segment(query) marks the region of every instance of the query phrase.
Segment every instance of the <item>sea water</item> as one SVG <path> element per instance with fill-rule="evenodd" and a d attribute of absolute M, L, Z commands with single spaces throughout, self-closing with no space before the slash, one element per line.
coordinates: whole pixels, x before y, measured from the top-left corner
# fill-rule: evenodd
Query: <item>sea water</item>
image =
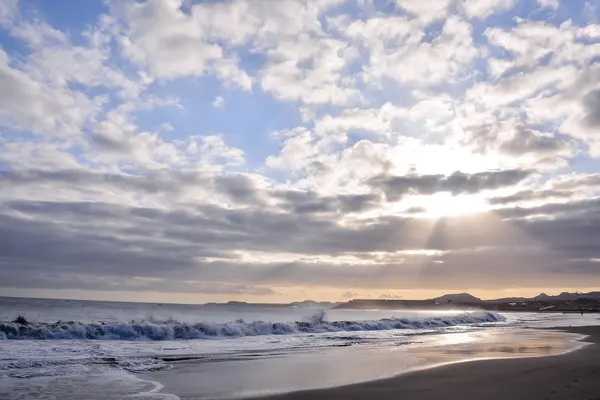
<path fill-rule="evenodd" d="M 0 399 L 118 399 L 134 396 L 138 398 L 191 399 L 246 397 L 286 391 L 335 386 L 392 376 L 400 373 L 443 363 L 479 358 L 550 355 L 570 350 L 579 346 L 568 336 L 522 328 L 597 324 L 597 317 L 554 314 L 505 314 L 486 311 L 341 310 L 318 307 L 278 307 L 243 305 L 186 305 L 0 298 Z M 12 322 L 19 314 L 29 321 L 27 325 Z"/>

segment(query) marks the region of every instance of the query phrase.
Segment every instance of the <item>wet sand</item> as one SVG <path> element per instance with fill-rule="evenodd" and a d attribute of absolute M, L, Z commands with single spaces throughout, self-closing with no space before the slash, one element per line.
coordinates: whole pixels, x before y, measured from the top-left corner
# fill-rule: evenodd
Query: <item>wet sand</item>
<path fill-rule="evenodd" d="M 589 335 L 585 340 L 589 345 L 569 353 L 555 356 L 474 361 L 452 364 L 426 370 L 408 373 L 393 378 L 334 388 L 304 391 L 264 397 L 263 400 L 355 400 L 359 399 L 394 400 L 476 399 L 497 400 L 515 399 L 538 400 L 600 400 L 600 326 L 564 329 L 570 333 Z"/>

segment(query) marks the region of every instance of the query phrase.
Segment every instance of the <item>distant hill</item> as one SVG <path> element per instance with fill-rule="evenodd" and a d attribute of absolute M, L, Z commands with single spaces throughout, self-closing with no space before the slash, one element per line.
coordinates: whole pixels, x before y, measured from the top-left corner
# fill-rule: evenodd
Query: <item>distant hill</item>
<path fill-rule="evenodd" d="M 321 302 L 310 300 L 305 300 L 303 301 L 290 303 L 289 306 L 302 308 L 305 307 L 319 307 L 330 308 L 336 305 L 341 304 L 339 303 L 330 302 L 324 301 L 326 302 Z"/>
<path fill-rule="evenodd" d="M 331 308 L 341 303 L 326 302 L 321 302 L 310 300 L 304 300 L 306 301 L 301 301 L 289 303 L 252 303 L 241 301 L 229 301 L 225 303 L 217 303 L 213 302 L 204 304 L 207 306 L 218 307 L 242 307 L 244 308 L 249 307 L 278 308 L 287 307 L 310 308 Z"/>
<path fill-rule="evenodd" d="M 448 302 L 457 303 L 469 303 L 482 302 L 481 299 L 467 293 L 460 293 L 456 294 L 448 294 L 432 299 L 433 300 L 439 303 L 450 303 Z"/>
<path fill-rule="evenodd" d="M 486 302 L 493 303 L 520 303 L 524 302 L 531 301 L 531 299 L 523 297 L 505 297 L 507 298 L 503 298 L 488 300 L 486 300 Z"/>
<path fill-rule="evenodd" d="M 286 307 L 332 309 L 398 309 L 449 308 L 466 309 L 475 308 L 490 309 L 494 310 L 506 308 L 513 311 L 518 306 L 521 311 L 526 309 L 536 311 L 541 307 L 537 302 L 554 302 L 553 305 L 563 303 L 572 308 L 576 305 L 589 302 L 600 302 L 600 291 L 586 293 L 577 293 L 564 292 L 557 295 L 550 295 L 543 293 L 531 298 L 519 297 L 510 297 L 488 300 L 483 300 L 468 293 L 456 293 L 446 294 L 436 298 L 425 300 L 383 299 L 354 299 L 344 303 L 324 302 L 309 300 L 286 303 L 249 303 L 241 301 L 230 301 L 226 303 L 208 303 L 207 306 L 261 307 L 276 308 Z M 509 304 L 511 303 L 522 303 L 520 304 Z"/>
<path fill-rule="evenodd" d="M 543 293 L 540 295 L 535 297 L 534 300 L 563 300 L 568 301 L 566 300 L 589 299 L 600 299 L 600 292 L 594 291 L 596 292 L 582 293 L 575 293 L 563 292 L 558 295 L 554 296 L 548 296 Z"/>
<path fill-rule="evenodd" d="M 547 293 L 542 293 L 532 298 L 531 300 L 542 301 L 553 299 L 551 298 L 556 296 L 552 296 L 545 294 Z"/>
<path fill-rule="evenodd" d="M 248 302 L 242 301 L 229 301 L 224 305 L 233 306 L 248 306 L 249 304 Z"/>
<path fill-rule="evenodd" d="M 522 302 L 541 301 L 571 301 L 579 299 L 587 299 L 600 300 L 600 292 L 594 291 L 595 292 L 583 293 L 577 293 L 563 292 L 558 295 L 550 295 L 543 293 L 531 298 L 517 297 L 512 297 L 489 300 L 486 302 L 497 303 Z"/>

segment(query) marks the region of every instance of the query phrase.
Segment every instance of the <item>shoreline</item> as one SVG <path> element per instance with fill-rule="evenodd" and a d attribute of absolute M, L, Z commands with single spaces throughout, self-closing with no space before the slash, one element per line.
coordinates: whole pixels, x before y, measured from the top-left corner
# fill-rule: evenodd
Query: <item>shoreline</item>
<path fill-rule="evenodd" d="M 600 400 L 600 326 L 583 326 L 567 328 L 547 328 L 554 331 L 570 333 L 584 336 L 579 342 L 588 343 L 579 348 L 562 354 L 547 356 L 472 360 L 447 364 L 409 372 L 390 378 L 330 388 L 292 392 L 258 397 L 262 400 L 338 400 L 375 399 L 382 400 L 393 399 L 412 400 L 463 399 L 480 398 L 490 400 L 521 399 Z"/>

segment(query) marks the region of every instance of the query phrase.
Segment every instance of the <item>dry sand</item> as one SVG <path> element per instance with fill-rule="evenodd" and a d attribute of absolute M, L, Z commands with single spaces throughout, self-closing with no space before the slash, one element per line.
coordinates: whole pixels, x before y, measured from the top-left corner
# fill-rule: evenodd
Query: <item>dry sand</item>
<path fill-rule="evenodd" d="M 592 344 L 564 355 L 530 358 L 486 360 L 460 363 L 404 374 L 394 378 L 335 388 L 297 392 L 265 397 L 262 400 L 304 400 L 309 399 L 338 400 L 370 399 L 377 400 L 415 400 L 452 399 L 513 400 L 517 399 L 532 400 L 544 399 L 553 400 L 600 400 L 600 327 L 581 327 L 565 329 L 568 332 L 589 335 L 586 340 Z"/>

